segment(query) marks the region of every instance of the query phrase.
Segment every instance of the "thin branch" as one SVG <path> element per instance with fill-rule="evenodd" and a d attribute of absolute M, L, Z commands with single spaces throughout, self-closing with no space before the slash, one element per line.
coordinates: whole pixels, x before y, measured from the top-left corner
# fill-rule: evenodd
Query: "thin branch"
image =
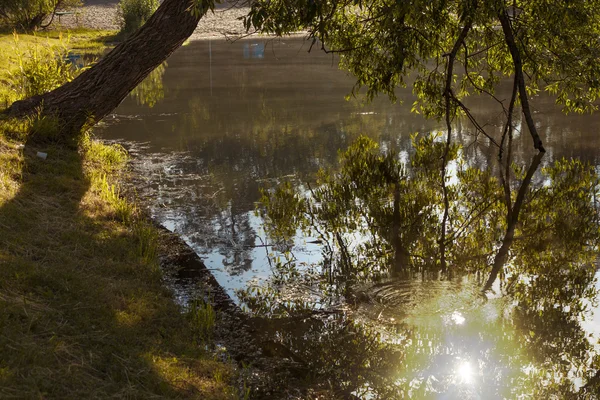
<path fill-rule="evenodd" d="M 497 197 L 488 202 L 482 202 L 472 209 L 467 216 L 465 221 L 454 233 L 448 240 L 449 242 L 457 239 L 465 230 L 472 222 L 478 218 L 495 203 L 498 199 Z M 480 205 L 484 204 L 484 207 L 479 210 L 473 217 L 473 215 L 477 210 Z"/>
<path fill-rule="evenodd" d="M 476 129 L 489 139 L 496 147 L 500 147 L 500 146 L 493 137 L 490 136 L 477 121 L 473 116 L 468 108 L 451 92 L 450 93 L 452 99 L 465 113 L 467 117 Z"/>
<path fill-rule="evenodd" d="M 513 32 L 513 29 L 506 10 L 502 10 L 498 15 L 500 21 L 506 42 L 512 57 L 516 75 L 518 80 L 519 94 L 522 109 L 526 122 L 534 143 L 534 148 L 541 152 L 545 152 L 543 145 L 532 117 L 527 94 L 526 89 L 523 70 L 523 66 L 520 51 L 516 44 Z"/>
<path fill-rule="evenodd" d="M 467 58 L 471 58 L 474 57 L 495 47 L 502 43 L 502 41 L 498 41 L 497 43 L 487 46 L 487 47 L 475 52 L 468 55 Z"/>
<path fill-rule="evenodd" d="M 472 17 L 468 16 L 462 29 L 451 51 L 448 55 L 446 75 L 446 80 L 444 92 L 445 104 L 445 115 L 447 131 L 446 141 L 444 151 L 442 158 L 442 171 L 441 176 L 444 206 L 444 211 L 442 219 L 441 232 L 439 241 L 440 251 L 440 261 L 442 273 L 445 273 L 447 268 L 446 263 L 446 232 L 449 215 L 449 202 L 448 189 L 446 183 L 448 157 L 451 143 L 452 129 L 452 118 L 451 114 L 453 93 L 452 92 L 453 70 L 456 56 L 468 33 L 472 25 Z"/>
<path fill-rule="evenodd" d="M 55 17 L 57 10 L 61 3 L 60 1 L 56 1 L 54 8 L 51 14 L 51 18 L 49 22 L 45 25 L 40 25 L 40 28 L 45 29 L 51 25 Z"/>
<path fill-rule="evenodd" d="M 311 219 L 311 225 L 317 233 L 319 237 L 325 244 L 326 252 L 327 250 L 331 256 L 333 253 L 333 248 L 327 237 L 320 231 L 315 222 L 316 218 L 312 211 L 311 207 L 307 207 L 307 213 Z M 313 198 L 316 198 L 315 194 L 309 182 L 307 182 L 307 186 Z"/>
<path fill-rule="evenodd" d="M 468 68 L 468 57 L 469 59 L 468 49 L 465 42 L 463 44 L 464 51 L 465 53 L 464 66 L 465 74 L 467 78 L 473 87 L 477 90 L 488 95 L 489 96 L 502 106 L 503 110 L 506 112 L 503 101 L 499 100 L 494 94 L 483 88 L 477 85 L 472 79 L 469 73 Z"/>

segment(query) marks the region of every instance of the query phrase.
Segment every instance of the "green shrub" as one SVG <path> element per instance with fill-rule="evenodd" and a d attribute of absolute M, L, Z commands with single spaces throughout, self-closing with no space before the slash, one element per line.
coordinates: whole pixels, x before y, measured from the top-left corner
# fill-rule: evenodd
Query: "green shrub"
<path fill-rule="evenodd" d="M 8 84 L 13 94 L 14 99 L 20 99 L 42 94 L 54 89 L 73 79 L 80 71 L 71 64 L 68 59 L 69 52 L 65 44 L 58 46 L 44 46 L 36 45 L 23 50 L 19 45 L 18 35 L 15 35 L 15 53 L 18 63 L 18 69 L 9 72 Z"/>
<path fill-rule="evenodd" d="M 36 30 L 41 27 L 48 16 L 58 9 L 63 10 L 70 9 L 81 5 L 81 0 L 0 0 L 0 27 L 29 31 Z"/>
<path fill-rule="evenodd" d="M 124 35 L 128 35 L 134 32 L 142 26 L 158 8 L 158 0 L 121 0 L 118 9 L 118 16 L 121 29 L 120 33 Z"/>

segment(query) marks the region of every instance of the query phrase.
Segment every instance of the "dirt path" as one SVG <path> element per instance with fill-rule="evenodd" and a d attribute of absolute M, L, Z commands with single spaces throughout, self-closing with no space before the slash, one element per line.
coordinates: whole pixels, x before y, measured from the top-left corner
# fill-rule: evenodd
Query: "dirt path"
<path fill-rule="evenodd" d="M 52 25 L 55 29 L 60 26 L 64 28 L 71 29 L 79 27 L 107 30 L 119 30 L 119 23 L 117 15 L 118 0 L 84 0 L 84 6 L 77 10 L 74 14 L 61 16 L 59 21 L 57 17 Z M 222 4 L 216 9 L 214 13 L 210 12 L 201 20 L 196 30 L 192 36 L 192 39 L 200 39 L 212 37 L 237 36 L 241 35 L 245 33 L 243 23 L 239 18 L 247 14 L 249 8 L 234 5 Z"/>

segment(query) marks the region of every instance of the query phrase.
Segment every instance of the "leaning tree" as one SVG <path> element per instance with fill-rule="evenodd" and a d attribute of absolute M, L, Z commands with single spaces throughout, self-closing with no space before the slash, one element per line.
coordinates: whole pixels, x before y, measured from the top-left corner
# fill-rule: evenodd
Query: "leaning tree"
<path fill-rule="evenodd" d="M 125 41 L 118 45 L 95 65 L 81 74 L 77 78 L 50 92 L 15 102 L 4 113 L 11 117 L 21 117 L 37 112 L 55 117 L 61 122 L 61 128 L 66 135 L 76 135 L 84 125 L 100 120 L 117 107 L 122 100 L 152 71 L 164 61 L 191 36 L 200 20 L 214 5 L 213 1 L 193 0 L 164 0 L 157 10 L 145 24 Z"/>

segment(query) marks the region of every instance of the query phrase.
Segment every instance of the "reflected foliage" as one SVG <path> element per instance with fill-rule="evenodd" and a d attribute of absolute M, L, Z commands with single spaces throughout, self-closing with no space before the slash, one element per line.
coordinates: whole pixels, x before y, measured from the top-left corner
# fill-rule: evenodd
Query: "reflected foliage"
<path fill-rule="evenodd" d="M 479 290 L 472 285 L 454 281 L 389 281 L 361 288 L 372 297 L 348 309 L 330 311 L 282 293 L 282 284 L 253 289 L 240 294 L 241 298 L 253 315 L 264 317 L 269 325 L 265 335 L 270 339 L 263 343 L 266 353 L 293 360 L 303 375 L 307 387 L 322 398 L 373 398 L 377 399 L 430 398 L 552 398 L 596 398 L 598 386 L 595 377 L 600 366 L 597 356 L 576 319 L 568 312 L 557 308 L 541 314 L 526 312 L 509 298 L 495 299 L 484 303 L 476 294 Z"/>
<path fill-rule="evenodd" d="M 133 90 L 130 95 L 135 99 L 138 105 L 144 105 L 150 108 L 152 108 L 165 98 L 165 89 L 163 85 L 163 77 L 167 66 L 167 62 L 164 62 L 156 68 L 135 88 Z"/>
<path fill-rule="evenodd" d="M 372 140 L 362 137 L 342 154 L 339 171 L 320 171 L 316 188 L 296 187 L 285 184 L 264 193 L 262 211 L 268 222 L 267 231 L 275 241 L 292 239 L 298 229 L 306 236 L 318 237 L 324 244 L 322 266 L 330 281 L 376 279 L 387 276 L 419 274 L 435 277 L 439 275 L 440 216 L 443 211 L 442 189 L 437 179 L 444 145 L 433 135 L 414 139 L 413 152 L 405 163 L 393 152 L 382 153 Z M 537 176 L 538 184 L 530 188 L 525 198 L 522 218 L 516 231 L 514 243 L 504 269 L 505 281 L 514 293 L 535 293 L 524 288 L 552 285 L 564 292 L 571 290 L 573 296 L 590 297 L 586 290 L 594 272 L 591 266 L 600 239 L 596 198 L 598 179 L 593 168 L 578 161 L 561 160 L 542 169 Z M 487 272 L 505 232 L 505 225 L 502 184 L 491 173 L 469 165 L 462 157 L 460 147 L 453 146 L 449 158 L 453 174 L 448 179 L 449 201 L 449 228 L 445 243 L 451 267 L 448 275 Z M 514 199 L 524 170 L 513 164 L 514 176 L 510 195 Z"/>
<path fill-rule="evenodd" d="M 296 366 L 295 376 L 302 378 L 306 398 L 340 399 L 351 399 L 364 398 L 369 395 L 376 395 L 382 398 L 397 398 L 403 391 L 393 383 L 394 377 L 391 372 L 402 360 L 400 351 L 382 342 L 378 332 L 356 323 L 342 313 L 331 313 L 312 316 L 308 311 L 303 314 L 269 320 L 267 329 L 264 333 L 269 339 L 263 341 L 262 346 L 266 355 L 284 357 L 293 361 Z"/>
<path fill-rule="evenodd" d="M 268 224 L 266 230 L 275 246 L 271 254 L 273 276 L 264 286 L 254 286 L 237 293 L 245 307 L 256 316 L 272 318 L 277 333 L 271 335 L 300 363 L 319 373 L 319 378 L 311 382 L 320 387 L 326 382 L 335 381 L 339 386 L 328 386 L 333 397 L 411 398 L 466 397 L 496 398 L 585 396 L 596 399 L 598 361 L 594 347 L 579 323 L 596 295 L 594 262 L 600 238 L 596 196 L 599 181 L 594 168 L 575 160 L 559 160 L 539 170 L 525 197 L 513 244 L 500 277 L 501 296 L 488 300 L 480 294 L 481 277 L 489 271 L 506 229 L 503 186 L 494 176 L 465 162 L 460 147 L 451 147 L 448 184 L 450 204 L 447 252 L 449 271 L 442 272 L 439 263 L 439 223 L 443 207 L 442 189 L 438 178 L 444 144 L 434 135 L 413 139 L 413 150 L 407 160 L 390 151 L 381 151 L 373 141 L 362 137 L 340 156 L 340 169 L 320 172 L 317 185 L 282 184 L 264 191 L 262 212 Z M 314 263 L 299 262 L 294 255 L 294 241 L 301 234 L 321 244 L 322 259 Z M 507 184 L 514 200 L 526 170 L 513 164 L 514 181 Z M 293 321 L 294 332 L 286 331 L 286 321 Z M 326 350 L 335 342 L 335 351 Z"/>

